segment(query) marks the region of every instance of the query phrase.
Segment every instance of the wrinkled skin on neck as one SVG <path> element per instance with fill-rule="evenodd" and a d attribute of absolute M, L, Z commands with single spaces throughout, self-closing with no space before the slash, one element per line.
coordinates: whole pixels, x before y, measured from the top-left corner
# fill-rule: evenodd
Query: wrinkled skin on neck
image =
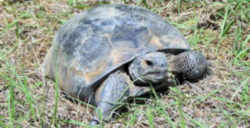
<path fill-rule="evenodd" d="M 168 54 L 161 52 L 155 52 L 149 53 L 143 56 L 137 57 L 129 66 L 129 73 L 134 83 L 138 85 L 157 84 L 164 82 L 170 77 L 169 74 L 173 74 L 177 75 L 181 74 L 182 78 L 180 79 L 191 80 L 189 81 L 197 80 L 203 76 L 206 73 L 207 69 L 207 63 L 206 59 L 200 52 L 192 51 L 187 51 L 176 55 L 172 54 Z"/>

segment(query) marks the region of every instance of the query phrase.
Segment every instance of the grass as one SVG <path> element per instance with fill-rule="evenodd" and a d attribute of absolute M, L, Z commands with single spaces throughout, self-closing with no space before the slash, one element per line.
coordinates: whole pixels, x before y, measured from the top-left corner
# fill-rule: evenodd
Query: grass
<path fill-rule="evenodd" d="M 174 128 L 197 127 L 205 128 L 214 127 L 222 128 L 227 127 L 250 127 L 250 97 L 249 82 L 250 71 L 249 14 L 250 10 L 247 0 L 226 0 L 222 2 L 202 1 L 172 0 L 156 0 L 151 2 L 144 0 L 119 0 L 116 2 L 136 5 L 145 7 L 158 14 L 175 26 L 183 33 L 190 43 L 193 49 L 200 50 L 208 59 L 211 64 L 212 74 L 204 79 L 194 83 L 185 83 L 181 86 L 171 87 L 168 92 L 159 97 L 151 98 L 147 98 L 146 104 L 127 104 L 128 112 L 123 113 L 112 122 L 106 123 L 104 127 L 147 127 L 151 128 L 172 127 Z M 47 81 L 45 85 L 39 75 L 38 69 L 44 58 L 54 36 L 59 27 L 72 16 L 76 13 L 103 3 L 86 0 L 64 0 L 60 1 L 52 0 L 36 0 L 24 1 L 20 0 L 15 2 L 9 1 L 0 1 L 0 92 L 0 127 L 6 128 L 37 127 L 88 127 L 88 122 L 92 117 L 92 107 L 85 104 L 79 104 L 73 103 L 64 98 L 60 93 L 57 82 Z"/>

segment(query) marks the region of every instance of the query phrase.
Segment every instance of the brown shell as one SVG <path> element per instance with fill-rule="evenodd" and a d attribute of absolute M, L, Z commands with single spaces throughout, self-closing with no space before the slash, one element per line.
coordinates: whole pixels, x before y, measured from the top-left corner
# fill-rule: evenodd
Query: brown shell
<path fill-rule="evenodd" d="M 125 64 L 130 62 L 137 56 L 145 54 L 147 52 L 155 51 L 178 52 L 189 49 L 189 45 L 180 32 L 171 25 L 156 15 L 145 9 L 133 6 L 121 5 L 104 5 L 88 10 L 77 15 L 63 25 L 56 35 L 50 52 L 47 56 L 48 59 L 45 61 L 46 69 L 50 77 L 56 79 L 61 87 L 70 95 L 79 97 L 83 100 L 89 100 L 93 98 L 94 92 L 99 82 L 103 80 L 108 74 Z"/>

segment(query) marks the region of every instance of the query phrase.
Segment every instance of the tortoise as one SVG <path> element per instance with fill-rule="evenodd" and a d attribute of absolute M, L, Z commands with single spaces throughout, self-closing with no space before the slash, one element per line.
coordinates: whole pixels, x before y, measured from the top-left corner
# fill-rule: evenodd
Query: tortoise
<path fill-rule="evenodd" d="M 144 8 L 135 6 L 118 4 L 103 5 L 81 12 L 65 23 L 56 34 L 52 46 L 46 56 L 43 65 L 43 72 L 45 76 L 57 81 L 60 87 L 67 95 L 78 98 L 83 101 L 96 106 L 96 111 L 93 120 L 89 123 L 94 125 L 104 120 L 110 120 L 114 112 L 115 108 L 129 97 L 133 97 L 142 95 L 150 91 L 152 87 L 159 89 L 163 88 L 174 82 L 177 76 L 191 81 L 199 79 L 206 72 L 207 66 L 206 58 L 200 52 L 191 50 L 187 41 L 181 33 L 174 27 L 157 15 Z M 101 112 L 102 118 L 98 118 L 98 112 Z"/>

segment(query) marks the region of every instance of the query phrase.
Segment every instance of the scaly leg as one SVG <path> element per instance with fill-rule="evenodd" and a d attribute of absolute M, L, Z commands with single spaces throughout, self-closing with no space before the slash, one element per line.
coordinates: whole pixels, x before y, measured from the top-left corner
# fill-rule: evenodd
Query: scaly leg
<path fill-rule="evenodd" d="M 110 120 L 110 119 L 114 113 L 115 109 L 120 105 L 122 104 L 124 100 L 126 100 L 129 95 L 129 84 L 132 84 L 132 82 L 127 75 L 127 74 L 121 71 L 116 71 L 108 76 L 107 78 L 97 90 L 95 97 L 97 106 L 94 119 L 90 122 L 90 125 L 95 125 L 100 123 L 100 121 L 105 120 L 105 121 Z"/>

